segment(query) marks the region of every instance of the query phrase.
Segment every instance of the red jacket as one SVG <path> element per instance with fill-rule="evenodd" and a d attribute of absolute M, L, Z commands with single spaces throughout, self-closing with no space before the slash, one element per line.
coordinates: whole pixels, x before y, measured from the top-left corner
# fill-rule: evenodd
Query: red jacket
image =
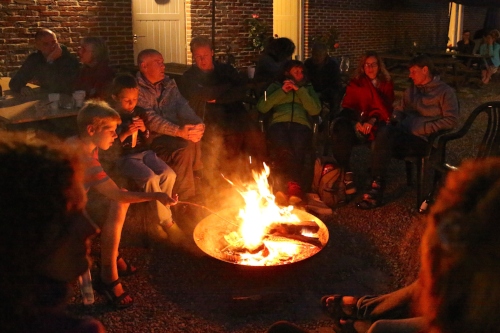
<path fill-rule="evenodd" d="M 379 86 L 377 89 L 368 77 L 365 76 L 359 79 L 353 78 L 349 83 L 346 89 L 346 93 L 342 102 L 342 107 L 350 109 L 359 112 L 359 118 L 361 122 L 365 122 L 374 117 L 379 121 L 388 122 L 393 111 L 392 105 L 394 101 L 394 87 L 392 81 L 387 82 L 383 81 L 379 82 Z"/>

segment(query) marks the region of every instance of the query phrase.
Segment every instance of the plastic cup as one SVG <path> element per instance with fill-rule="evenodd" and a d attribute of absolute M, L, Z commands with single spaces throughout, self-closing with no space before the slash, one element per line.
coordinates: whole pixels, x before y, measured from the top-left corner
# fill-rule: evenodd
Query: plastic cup
<path fill-rule="evenodd" d="M 75 107 L 79 108 L 83 106 L 84 101 L 86 94 L 84 90 L 80 90 L 73 92 L 73 94 L 72 95 L 75 102 Z"/>
<path fill-rule="evenodd" d="M 50 107 L 52 111 L 57 111 L 59 107 L 60 94 L 58 93 L 51 93 L 47 95 L 50 103 Z"/>
<path fill-rule="evenodd" d="M 253 79 L 255 74 L 255 66 L 248 66 L 247 69 L 248 78 L 251 79 Z"/>

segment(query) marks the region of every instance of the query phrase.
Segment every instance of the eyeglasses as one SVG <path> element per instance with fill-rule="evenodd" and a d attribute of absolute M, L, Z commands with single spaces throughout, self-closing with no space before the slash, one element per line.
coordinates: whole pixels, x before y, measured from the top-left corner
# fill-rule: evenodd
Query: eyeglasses
<path fill-rule="evenodd" d="M 364 66 L 366 68 L 376 68 L 378 67 L 378 63 L 376 62 L 372 63 L 365 63 Z"/>

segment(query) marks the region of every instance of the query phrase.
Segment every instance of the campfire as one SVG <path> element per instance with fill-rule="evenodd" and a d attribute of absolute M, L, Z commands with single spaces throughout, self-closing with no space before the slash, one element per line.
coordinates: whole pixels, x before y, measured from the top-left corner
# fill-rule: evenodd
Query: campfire
<path fill-rule="evenodd" d="M 306 212 L 295 208 L 293 206 L 283 207 L 277 205 L 267 180 L 269 173 L 269 169 L 265 164 L 263 173 L 253 172 L 254 182 L 236 188 L 245 201 L 244 207 L 229 208 L 210 215 L 199 222 L 194 231 L 194 239 L 199 248 L 206 253 L 220 260 L 236 264 L 252 266 L 269 266 L 289 264 L 311 257 L 322 249 L 328 241 L 328 230 L 321 220 Z"/>

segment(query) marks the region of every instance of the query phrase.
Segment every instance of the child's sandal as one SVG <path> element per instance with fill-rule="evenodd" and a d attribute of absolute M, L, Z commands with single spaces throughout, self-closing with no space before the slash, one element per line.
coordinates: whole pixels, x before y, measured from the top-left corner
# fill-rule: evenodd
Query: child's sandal
<path fill-rule="evenodd" d="M 108 284 L 104 283 L 103 281 L 99 279 L 94 287 L 97 291 L 106 297 L 109 303 L 113 305 L 117 309 L 124 309 L 129 307 L 133 305 L 133 300 L 127 303 L 123 303 L 123 300 L 130 294 L 125 290 L 120 296 L 116 296 L 113 290 L 115 286 L 121 283 L 120 278 Z"/>

